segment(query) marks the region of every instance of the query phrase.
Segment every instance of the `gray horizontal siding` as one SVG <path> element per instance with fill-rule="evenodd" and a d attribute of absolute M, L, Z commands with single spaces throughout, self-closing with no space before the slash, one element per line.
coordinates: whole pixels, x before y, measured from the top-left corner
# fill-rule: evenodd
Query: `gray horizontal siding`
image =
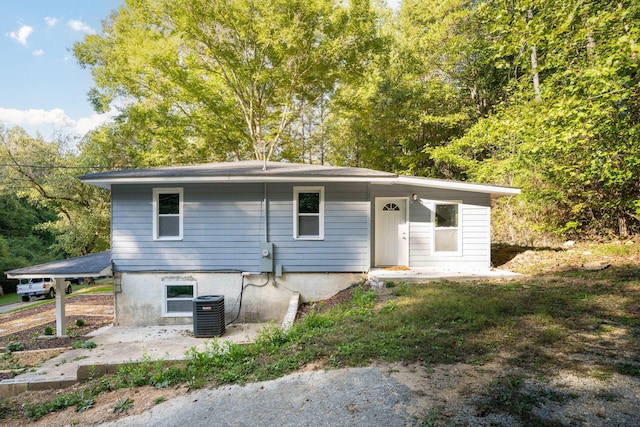
<path fill-rule="evenodd" d="M 153 241 L 153 187 L 145 185 L 121 185 L 112 187 L 112 257 L 117 271 L 205 271 L 228 270 L 257 271 L 259 267 L 259 244 L 265 240 L 265 220 L 263 206 L 263 184 L 193 184 L 182 186 L 184 193 L 184 227 L 182 240 Z M 269 241 L 273 242 L 275 263 L 283 265 L 286 272 L 343 272 L 366 271 L 369 266 L 369 204 L 366 184 L 325 184 L 325 239 L 321 241 L 294 240 L 293 235 L 293 184 L 270 184 L 268 189 L 269 197 Z"/>
<path fill-rule="evenodd" d="M 269 190 L 269 238 L 275 245 L 276 264 L 283 264 L 285 272 L 356 272 L 368 270 L 370 257 L 369 244 L 369 215 L 370 205 L 368 197 L 368 185 L 356 183 L 326 183 L 324 187 L 325 202 L 324 207 L 324 240 L 296 240 L 293 236 L 293 188 L 296 184 L 286 184 L 270 185 Z"/>
<path fill-rule="evenodd" d="M 376 197 L 410 197 L 415 193 L 420 200 L 414 201 L 410 199 L 409 208 L 409 265 L 414 267 L 453 268 L 487 268 L 490 264 L 490 197 L 486 194 L 438 189 L 423 188 L 401 185 L 397 186 L 371 185 L 372 200 Z M 433 233 L 432 212 L 433 204 L 439 201 L 452 201 L 461 202 L 462 236 L 462 251 L 460 255 L 442 255 L 433 253 Z M 372 223 L 371 234 L 375 234 L 375 228 Z"/>
<path fill-rule="evenodd" d="M 184 192 L 184 227 L 182 240 L 153 240 L 153 218 L 152 197 L 153 187 L 144 185 L 114 186 L 112 190 L 112 256 L 117 270 L 124 271 L 141 271 L 238 270 L 255 271 L 259 264 L 259 242 L 263 241 L 264 231 L 261 209 L 262 203 L 262 186 L 258 184 L 186 185 L 182 187 Z"/>

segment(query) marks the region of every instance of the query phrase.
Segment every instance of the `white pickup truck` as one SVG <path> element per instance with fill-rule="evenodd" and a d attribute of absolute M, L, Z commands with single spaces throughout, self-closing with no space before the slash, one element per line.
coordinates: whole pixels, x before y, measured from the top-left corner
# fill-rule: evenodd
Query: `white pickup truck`
<path fill-rule="evenodd" d="M 17 287 L 17 294 L 21 296 L 23 302 L 28 302 L 32 296 L 43 296 L 50 299 L 54 298 L 56 294 L 55 285 L 55 279 L 51 278 L 30 278 L 28 279 L 21 279 Z M 72 291 L 71 283 L 69 281 L 65 281 L 65 293 L 69 295 Z"/>

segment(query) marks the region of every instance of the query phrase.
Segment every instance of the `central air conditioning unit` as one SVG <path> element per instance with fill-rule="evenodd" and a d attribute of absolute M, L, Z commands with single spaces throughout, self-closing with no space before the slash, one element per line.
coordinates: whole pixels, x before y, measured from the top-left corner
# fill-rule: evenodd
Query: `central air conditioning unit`
<path fill-rule="evenodd" d="M 214 337 L 223 335 L 225 331 L 225 322 L 224 299 L 224 295 L 206 295 L 193 299 L 193 315 L 194 337 Z"/>

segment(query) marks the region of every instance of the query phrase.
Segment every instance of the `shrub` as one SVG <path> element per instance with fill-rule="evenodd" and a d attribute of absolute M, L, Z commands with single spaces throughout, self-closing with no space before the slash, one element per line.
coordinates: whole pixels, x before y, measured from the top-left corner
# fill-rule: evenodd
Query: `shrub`
<path fill-rule="evenodd" d="M 87 323 L 84 319 L 80 318 L 78 318 L 77 320 L 76 318 L 75 325 L 78 327 L 82 327 L 86 325 Z"/>
<path fill-rule="evenodd" d="M 6 347 L 6 351 L 9 352 L 19 351 L 23 351 L 25 347 L 23 343 L 19 341 L 13 341 L 15 342 L 10 342 Z"/>
<path fill-rule="evenodd" d="M 54 335 L 55 332 L 53 328 L 54 327 L 48 326 L 44 328 L 44 335 L 46 336 L 50 336 Z"/>

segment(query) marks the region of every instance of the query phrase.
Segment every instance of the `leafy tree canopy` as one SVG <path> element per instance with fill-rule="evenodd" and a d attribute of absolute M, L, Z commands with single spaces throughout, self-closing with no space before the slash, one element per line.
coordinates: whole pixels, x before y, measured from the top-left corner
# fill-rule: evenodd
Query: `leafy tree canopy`
<path fill-rule="evenodd" d="M 144 160 L 148 165 L 199 161 L 210 158 L 220 160 L 253 158 L 266 159 L 279 154 L 285 133 L 305 105 L 315 103 L 335 90 L 340 83 L 355 79 L 362 73 L 364 65 L 380 43 L 377 35 L 375 14 L 368 1 L 356 0 L 348 3 L 326 0 L 129 0 L 105 22 L 102 34 L 88 36 L 73 49 L 81 65 L 91 68 L 97 87 L 89 94 L 96 109 L 102 112 L 115 102 L 123 102 L 123 119 L 144 153 Z"/>

